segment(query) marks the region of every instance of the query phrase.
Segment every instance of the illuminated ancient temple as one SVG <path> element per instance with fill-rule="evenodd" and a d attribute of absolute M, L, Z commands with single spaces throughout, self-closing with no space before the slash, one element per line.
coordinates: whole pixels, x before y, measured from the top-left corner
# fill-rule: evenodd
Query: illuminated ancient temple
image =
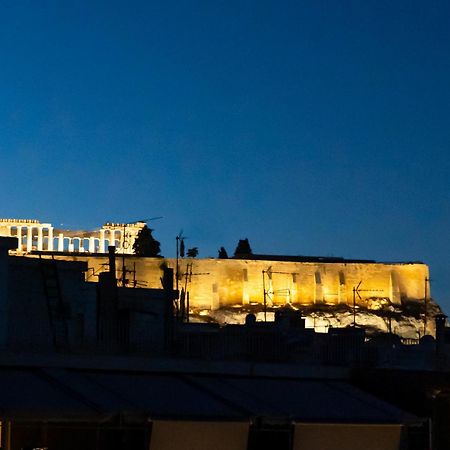
<path fill-rule="evenodd" d="M 276 307 L 286 305 L 351 305 L 355 302 L 372 310 L 381 309 L 387 305 L 399 305 L 409 302 L 422 302 L 430 298 L 429 275 L 428 265 L 420 262 L 387 263 L 368 260 L 353 260 L 337 258 L 294 256 L 249 255 L 248 259 L 182 258 L 178 261 L 179 288 L 190 292 L 190 306 L 199 310 L 215 310 L 225 307 L 265 304 Z M 54 258 L 87 261 L 89 268 L 86 277 L 88 281 L 97 281 L 98 274 L 108 262 L 106 254 L 108 245 L 115 245 L 117 254 L 125 256 L 117 260 L 117 279 L 126 278 L 129 286 L 136 285 L 149 288 L 160 288 L 161 266 L 178 267 L 175 258 L 158 258 L 138 257 L 133 255 L 133 243 L 145 223 L 107 223 L 95 231 L 77 231 L 56 229 L 50 224 L 32 220 L 0 219 L 0 235 L 19 238 L 16 253 L 32 256 L 37 253 L 51 252 Z M 122 277 L 125 262 L 126 277 Z M 358 293 L 353 291 L 359 285 Z"/>
<path fill-rule="evenodd" d="M 17 253 L 29 253 L 33 251 L 66 252 L 71 253 L 75 252 L 80 253 L 106 253 L 108 246 L 115 245 L 119 253 L 133 254 L 133 244 L 136 237 L 145 224 L 144 222 L 128 223 L 107 223 L 97 230 L 90 231 L 78 230 L 56 229 L 49 223 L 42 223 L 37 220 L 11 219 L 0 219 L 0 236 L 11 237 L 17 237 L 18 241 Z"/>

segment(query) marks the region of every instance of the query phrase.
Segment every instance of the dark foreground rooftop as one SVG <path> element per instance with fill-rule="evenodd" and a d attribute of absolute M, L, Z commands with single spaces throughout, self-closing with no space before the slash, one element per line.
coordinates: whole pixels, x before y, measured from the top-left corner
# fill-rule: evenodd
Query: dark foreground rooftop
<path fill-rule="evenodd" d="M 115 416 L 126 414 L 144 420 L 209 420 L 246 421 L 258 416 L 285 418 L 299 422 L 313 422 L 387 424 L 413 423 L 419 421 L 416 417 L 357 388 L 342 380 L 285 378 L 210 374 L 164 373 L 139 371 L 78 369 L 74 368 L 10 367 L 1 366 L 0 371 L 0 394 L 2 401 L 0 412 L 2 419 L 36 421 L 48 420 L 67 421 L 103 421 Z"/>

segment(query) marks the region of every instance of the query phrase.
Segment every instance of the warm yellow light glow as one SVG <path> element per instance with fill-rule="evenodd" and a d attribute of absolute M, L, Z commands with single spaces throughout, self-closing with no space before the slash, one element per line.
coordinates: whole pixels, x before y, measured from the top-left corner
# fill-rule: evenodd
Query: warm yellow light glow
<path fill-rule="evenodd" d="M 318 304 L 327 305 L 353 305 L 353 288 L 361 281 L 360 296 L 356 298 L 356 303 L 373 310 L 380 309 L 391 303 L 399 305 L 408 301 L 423 302 L 425 293 L 425 279 L 430 277 L 427 265 L 420 263 L 390 264 L 374 263 L 329 263 L 220 259 L 194 259 L 193 264 L 193 271 L 202 274 L 193 278 L 188 287 L 190 294 L 190 307 L 206 315 L 209 310 L 224 307 L 238 307 L 244 305 L 262 305 L 264 301 L 264 287 L 266 291 L 266 305 L 275 307 L 289 305 L 301 306 Z M 168 267 L 175 268 L 177 262 L 173 259 L 147 258 L 137 258 L 129 257 L 129 264 L 136 266 L 136 278 L 143 282 L 150 288 L 160 288 L 161 266 L 164 261 Z M 106 258 L 88 256 L 56 256 L 56 258 L 71 260 L 85 260 L 96 273 L 102 270 L 102 264 L 107 263 Z M 262 272 L 267 270 L 271 266 L 271 280 L 266 277 L 264 286 Z M 431 297 L 428 285 L 427 296 Z"/>

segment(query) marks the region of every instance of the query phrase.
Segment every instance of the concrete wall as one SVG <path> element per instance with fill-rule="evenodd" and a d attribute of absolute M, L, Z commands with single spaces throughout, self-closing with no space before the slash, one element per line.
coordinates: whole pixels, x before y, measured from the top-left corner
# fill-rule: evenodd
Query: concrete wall
<path fill-rule="evenodd" d="M 280 305 L 290 303 L 299 305 L 320 304 L 353 304 L 353 287 L 362 281 L 360 293 L 362 300 L 357 299 L 358 303 L 366 304 L 373 298 L 386 298 L 396 304 L 409 301 L 423 301 L 425 293 L 425 279 L 429 277 L 428 266 L 422 263 L 317 263 L 222 259 L 182 259 L 179 264 L 180 272 L 179 289 L 185 285 L 185 276 L 188 263 L 192 263 L 192 276 L 188 286 L 190 293 L 191 307 L 207 309 L 216 309 L 221 307 L 254 303 L 259 304 L 263 303 L 263 271 L 272 270 L 271 280 L 266 272 L 264 278 L 268 304 Z M 165 264 L 175 269 L 175 259 L 127 257 L 125 261 L 127 269 L 136 269 L 136 279 L 141 287 L 160 288 L 161 265 Z M 98 278 L 94 274 L 102 270 L 102 264 L 107 263 L 107 258 L 99 256 L 58 256 L 57 259 L 83 260 L 88 262 L 88 279 L 95 282 Z M 119 278 L 123 260 L 118 256 L 116 264 Z M 428 288 L 428 299 L 431 294 Z M 133 278 L 129 273 L 128 278 Z"/>
<path fill-rule="evenodd" d="M 36 352 L 51 352 L 55 351 L 54 333 L 60 335 L 60 331 L 66 327 L 69 344 L 66 350 L 75 352 L 118 351 L 112 342 L 99 343 L 97 337 L 97 297 L 98 283 L 85 281 L 86 261 L 68 261 L 74 258 L 57 258 L 56 263 L 61 296 L 64 307 L 64 319 L 58 320 L 56 326 L 52 327 L 43 274 L 43 263 L 40 259 L 22 256 L 8 256 L 8 249 L 15 248 L 17 241 L 11 238 L 1 238 L 0 243 L 0 319 L 0 347 L 13 351 Z M 172 300 L 166 298 L 163 289 L 119 289 L 119 299 L 120 313 L 125 319 L 120 325 L 123 336 L 121 351 L 140 352 L 163 352 L 166 334 L 167 302 Z"/>
<path fill-rule="evenodd" d="M 128 338 L 129 339 L 128 346 L 129 351 L 133 353 L 138 353 L 142 352 L 147 354 L 150 352 L 155 353 L 163 353 L 167 326 L 167 310 L 166 305 L 169 300 L 165 297 L 165 293 L 161 290 L 145 289 L 119 289 L 119 307 L 128 312 L 129 329 Z"/>
<path fill-rule="evenodd" d="M 403 448 L 401 436 L 402 426 L 398 424 L 392 425 L 386 424 L 296 424 L 295 430 L 293 450 L 377 450 L 381 449 L 386 450 L 399 450 Z"/>
<path fill-rule="evenodd" d="M 8 337 L 9 307 L 9 260 L 8 251 L 17 247 L 17 239 L 11 238 L 0 239 L 0 349 L 7 347 Z"/>
<path fill-rule="evenodd" d="M 38 260 L 24 257 L 8 257 L 8 299 L 7 303 L 8 315 L 8 321 L 6 327 L 6 342 L 9 350 L 33 351 L 54 351 L 53 337 L 41 268 Z M 84 264 L 68 264 L 62 261 L 57 264 L 63 302 L 67 307 L 67 323 L 70 342 L 75 346 L 79 344 L 90 345 L 96 341 L 96 321 L 95 317 L 96 299 L 96 284 L 84 282 Z"/>

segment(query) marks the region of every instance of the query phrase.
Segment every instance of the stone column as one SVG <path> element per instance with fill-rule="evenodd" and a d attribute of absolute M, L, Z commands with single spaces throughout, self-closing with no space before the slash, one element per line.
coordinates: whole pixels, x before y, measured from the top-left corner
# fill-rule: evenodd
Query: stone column
<path fill-rule="evenodd" d="M 115 246 L 115 230 L 111 229 L 110 232 L 110 246 Z"/>
<path fill-rule="evenodd" d="M 49 251 L 53 251 L 54 245 L 53 239 L 54 241 L 53 232 L 53 227 L 48 227 L 48 235 L 47 250 Z"/>
<path fill-rule="evenodd" d="M 83 252 L 85 251 L 84 246 L 84 240 L 83 238 L 79 238 L 79 245 L 78 250 L 79 252 Z"/>
<path fill-rule="evenodd" d="M 17 249 L 18 251 L 22 251 L 22 228 L 21 226 L 17 226 L 17 236 L 18 242 Z"/>
<path fill-rule="evenodd" d="M 68 251 L 70 252 L 74 252 L 74 247 L 73 238 L 69 238 Z"/>
<path fill-rule="evenodd" d="M 58 236 L 58 252 L 64 252 L 64 237 L 63 233 L 59 233 Z"/>
<path fill-rule="evenodd" d="M 43 249 L 43 228 L 42 226 L 38 226 L 37 228 L 38 232 L 37 249 L 38 251 L 42 251 Z"/>
<path fill-rule="evenodd" d="M 103 229 L 100 230 L 99 247 L 99 252 L 101 253 L 105 253 L 105 230 Z"/>
<path fill-rule="evenodd" d="M 91 236 L 89 238 L 89 252 L 91 253 L 95 253 L 95 237 Z"/>
<path fill-rule="evenodd" d="M 33 228 L 31 225 L 27 226 L 27 252 L 31 252 L 32 250 Z"/>

